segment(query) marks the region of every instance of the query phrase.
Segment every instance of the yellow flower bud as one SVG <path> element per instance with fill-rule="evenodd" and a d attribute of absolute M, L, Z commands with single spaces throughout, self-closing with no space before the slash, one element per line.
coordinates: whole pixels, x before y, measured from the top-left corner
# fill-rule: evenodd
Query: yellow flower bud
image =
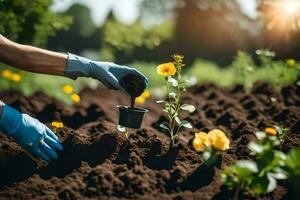
<path fill-rule="evenodd" d="M 9 69 L 6 69 L 2 71 L 2 77 L 7 79 L 11 79 L 12 73 Z"/>
<path fill-rule="evenodd" d="M 11 76 L 11 80 L 15 82 L 19 82 L 21 80 L 21 76 L 19 74 L 15 73 L 14 72 Z"/>
<path fill-rule="evenodd" d="M 277 130 L 275 128 L 271 127 L 268 127 L 264 129 L 264 132 L 268 135 L 272 136 L 276 136 L 277 134 Z"/>
<path fill-rule="evenodd" d="M 209 131 L 208 135 L 210 143 L 211 143 L 212 147 L 218 150 L 224 151 L 230 148 L 229 147 L 230 142 L 225 133 L 218 129 L 214 129 L 210 131 Z"/>
<path fill-rule="evenodd" d="M 67 94 L 71 94 L 73 91 L 73 87 L 70 85 L 64 85 L 63 88 L 63 92 Z"/>
<path fill-rule="evenodd" d="M 51 124 L 52 127 L 57 128 L 63 128 L 64 126 L 65 125 L 61 122 L 55 121 L 54 120 Z"/>
<path fill-rule="evenodd" d="M 74 93 L 74 95 L 73 93 L 70 97 L 73 103 L 79 103 L 81 99 L 79 95 Z"/>
<path fill-rule="evenodd" d="M 289 68 L 290 66 L 291 68 L 295 66 L 296 65 L 296 61 L 293 59 L 288 59 L 286 62 Z"/>

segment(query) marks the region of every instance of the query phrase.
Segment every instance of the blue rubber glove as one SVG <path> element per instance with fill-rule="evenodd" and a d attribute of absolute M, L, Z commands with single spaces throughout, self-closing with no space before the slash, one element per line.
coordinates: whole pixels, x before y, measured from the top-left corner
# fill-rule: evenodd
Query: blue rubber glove
<path fill-rule="evenodd" d="M 120 90 L 126 94 L 129 95 L 128 91 L 120 85 L 120 80 L 125 76 L 131 74 L 135 75 L 143 79 L 147 88 L 148 84 L 148 79 L 141 73 L 137 70 L 133 68 L 122 66 L 109 62 L 98 62 L 94 61 L 69 53 L 68 56 L 68 62 L 65 71 L 65 76 L 75 80 L 79 77 L 90 77 L 98 80 L 102 82 L 107 88 L 116 90 Z"/>
<path fill-rule="evenodd" d="M 17 143 L 21 145 L 24 149 L 37 156 L 45 160 L 56 159 L 58 154 L 54 150 L 63 150 L 63 148 L 59 141 L 57 136 L 46 126 L 37 120 L 33 118 L 26 114 L 22 114 L 13 108 L 7 105 L 4 105 L 2 110 L 2 116 L 0 116 L 0 129 L 2 132 L 15 139 Z"/>

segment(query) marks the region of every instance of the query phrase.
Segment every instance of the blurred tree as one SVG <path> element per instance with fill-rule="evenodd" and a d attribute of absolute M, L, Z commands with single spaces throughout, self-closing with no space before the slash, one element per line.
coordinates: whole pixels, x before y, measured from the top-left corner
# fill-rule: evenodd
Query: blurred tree
<path fill-rule="evenodd" d="M 201 57 L 207 59 L 211 59 L 223 65 L 226 65 L 230 63 L 238 50 L 243 50 L 250 51 L 256 48 L 259 43 L 260 26 L 259 22 L 251 19 L 242 12 L 240 7 L 235 0 L 185 0 L 185 7 L 178 9 L 178 14 L 176 28 L 176 34 L 177 50 L 186 55 L 186 61 L 192 62 L 195 57 Z"/>
<path fill-rule="evenodd" d="M 52 0 L 32 0 L 28 1 L 20 0 L 0 0 L 0 33 L 15 41 L 22 43 L 27 43 L 37 45 L 44 45 L 46 42 L 48 37 L 55 34 L 55 32 L 59 30 L 66 29 L 71 22 L 71 18 L 67 16 L 55 13 L 50 10 L 51 3 L 52 5 Z"/>
<path fill-rule="evenodd" d="M 173 32 L 174 25 L 170 22 L 166 22 L 159 24 L 146 28 L 141 24 L 140 19 L 131 25 L 127 25 L 123 24 L 115 19 L 111 12 L 108 18 L 103 27 L 103 47 L 101 51 L 102 55 L 101 56 L 105 55 L 107 59 L 111 59 L 116 60 L 120 62 L 131 62 L 135 60 L 143 60 L 150 61 L 156 60 L 157 56 L 156 51 L 157 50 L 166 43 L 171 41 L 173 37 Z"/>
<path fill-rule="evenodd" d="M 91 14 L 90 10 L 87 6 L 80 4 L 73 4 L 70 8 L 66 10 L 63 14 L 73 17 L 73 22 L 69 29 L 60 31 L 54 36 L 49 38 L 48 45 L 49 48 L 64 51 L 69 51 L 77 54 L 81 52 L 85 49 L 91 49 L 98 50 L 101 46 L 101 37 L 102 33 L 101 29 L 96 26 L 91 18 Z"/>

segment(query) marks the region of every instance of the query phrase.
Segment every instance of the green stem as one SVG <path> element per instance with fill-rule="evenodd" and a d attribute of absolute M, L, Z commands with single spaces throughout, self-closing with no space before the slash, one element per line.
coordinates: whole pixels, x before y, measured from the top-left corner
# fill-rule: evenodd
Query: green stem
<path fill-rule="evenodd" d="M 169 132 L 170 132 L 172 143 L 174 143 L 174 138 L 173 140 L 174 136 L 174 132 L 173 134 L 174 131 L 172 127 L 173 121 L 174 121 L 170 115 L 171 111 L 171 110 L 170 106 L 167 111 L 168 111 L 169 125 L 170 125 L 169 129 L 170 128 Z M 166 80 L 167 96 L 169 97 L 167 97 L 169 105 L 171 103 L 169 95 L 170 90 L 169 88 L 168 79 L 167 76 L 165 80 Z"/>

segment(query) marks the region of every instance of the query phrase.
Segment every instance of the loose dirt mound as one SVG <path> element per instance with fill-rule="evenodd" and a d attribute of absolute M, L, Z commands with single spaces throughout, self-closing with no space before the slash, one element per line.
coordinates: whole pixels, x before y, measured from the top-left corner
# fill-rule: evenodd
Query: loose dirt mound
<path fill-rule="evenodd" d="M 271 125 L 277 125 L 291 128 L 288 132 L 284 143 L 280 148 L 285 151 L 296 146 L 300 146 L 300 87 L 292 86 L 284 88 L 279 92 L 275 92 L 265 85 L 257 84 L 250 94 L 246 94 L 241 87 L 237 87 L 232 90 L 221 89 L 213 85 L 198 86 L 191 88 L 183 98 L 185 102 L 194 104 L 198 109 L 192 114 L 184 114 L 184 117 L 192 122 L 196 129 L 206 131 L 217 127 L 227 133 L 231 141 L 231 149 L 224 154 L 221 166 L 213 169 L 205 168 L 199 156 L 191 147 L 190 143 L 195 130 L 183 130 L 178 146 L 169 148 L 169 136 L 158 128 L 159 122 L 164 120 L 160 105 L 155 104 L 154 100 L 149 100 L 144 107 L 150 110 L 145 117 L 143 129 L 136 131 L 132 131 L 128 143 L 123 135 L 116 132 L 117 116 L 116 104 L 129 104 L 129 98 L 101 88 L 95 89 L 84 89 L 81 93 L 82 100 L 80 104 L 72 107 L 64 104 L 39 92 L 29 97 L 25 97 L 15 92 L 1 94 L 0 98 L 17 109 L 39 119 L 48 125 L 55 120 L 62 121 L 66 126 L 57 133 L 63 144 L 65 150 L 60 154 L 58 159 L 46 165 L 34 159 L 20 148 L 11 140 L 2 134 L 0 136 L 0 199 L 103 199 L 107 198 L 168 199 L 228 199 L 233 195 L 233 191 L 227 191 L 220 180 L 220 173 L 223 168 L 231 164 L 237 159 L 250 158 L 247 143 L 253 138 L 256 131 Z M 289 184 L 281 181 L 274 193 L 262 197 L 266 199 L 276 199 L 289 198 Z"/>

